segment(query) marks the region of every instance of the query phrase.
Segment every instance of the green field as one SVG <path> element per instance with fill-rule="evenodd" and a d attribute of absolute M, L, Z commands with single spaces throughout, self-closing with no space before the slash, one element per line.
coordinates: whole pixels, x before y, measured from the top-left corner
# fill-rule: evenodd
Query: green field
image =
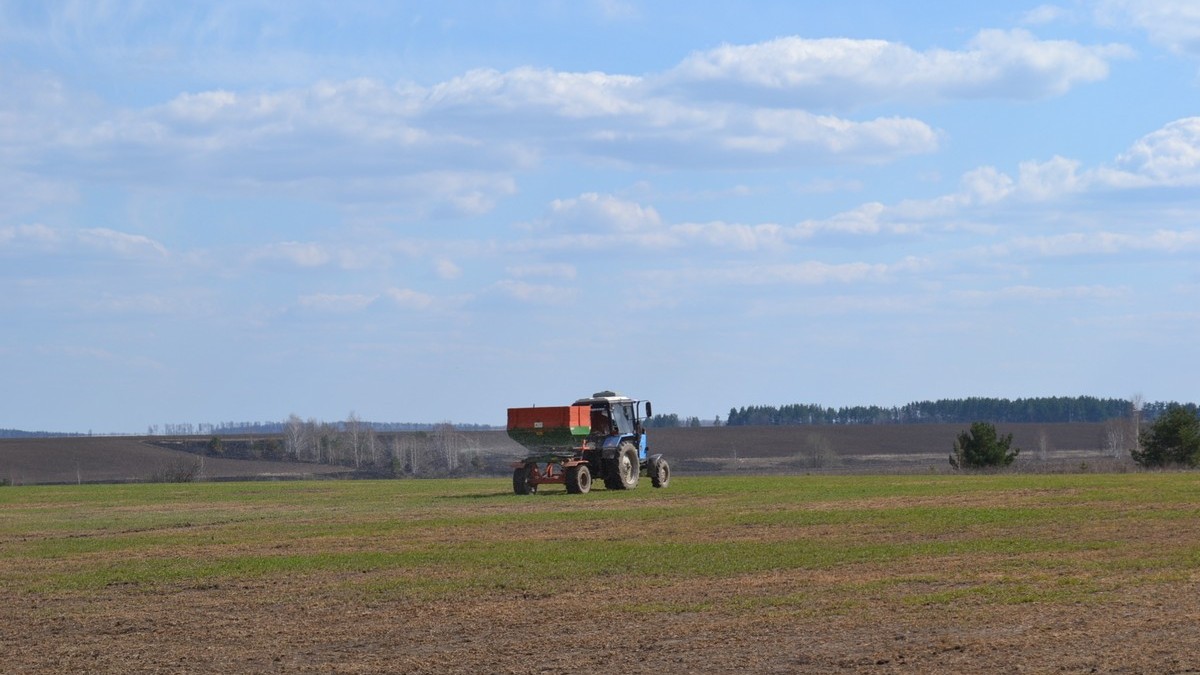
<path fill-rule="evenodd" d="M 667 489 L 568 495 L 554 487 L 530 497 L 513 496 L 506 480 L 388 481 L 156 484 L 0 488 L 0 581 L 10 602 L 0 616 L 7 625 L 49 625 L 66 617 L 81 630 L 97 621 L 122 621 L 114 602 L 138 616 L 156 616 L 166 599 L 181 604 L 176 618 L 196 631 L 189 607 L 214 603 L 254 624 L 275 613 L 280 634 L 310 635 L 313 626 L 287 617 L 307 606 L 331 613 L 373 611 L 378 622 L 401 606 L 437 631 L 473 632 L 448 618 L 460 611 L 484 623 L 543 616 L 577 622 L 593 616 L 634 626 L 726 627 L 752 651 L 754 626 L 811 631 L 838 624 L 843 635 L 864 634 L 883 617 L 910 641 L 923 634 L 979 646 L 993 630 L 1001 643 L 1024 640 L 1002 630 L 1050 616 L 1091 622 L 1107 613 L 1125 613 L 1127 622 L 1194 620 L 1200 553 L 1200 476 L 1193 473 L 1054 475 L 680 477 Z M 836 645 L 830 654 L 811 644 L 799 664 L 818 666 L 834 658 L 901 664 L 895 655 L 879 658 L 870 639 L 862 638 L 863 660 Z M 404 646 L 364 643 L 358 658 L 352 652 L 332 665 L 414 656 Z M 92 663 L 96 668 L 129 666 L 125 641 L 106 643 L 110 660 Z M 265 636 L 249 630 L 232 646 L 251 654 L 266 649 Z M 737 649 L 696 664 L 746 667 Z M 330 667 L 329 661 L 288 660 L 291 670 Z M 1095 658 L 1116 658 L 1110 645 L 1099 643 L 1085 651 Z M 32 655 L 17 670 L 56 669 Z M 453 646 L 416 653 L 434 665 Z M 910 662 L 930 669 L 984 662 Z M 1180 650 L 1196 645 L 1191 634 L 1178 637 Z M 67 658 L 58 665 L 87 665 Z"/>

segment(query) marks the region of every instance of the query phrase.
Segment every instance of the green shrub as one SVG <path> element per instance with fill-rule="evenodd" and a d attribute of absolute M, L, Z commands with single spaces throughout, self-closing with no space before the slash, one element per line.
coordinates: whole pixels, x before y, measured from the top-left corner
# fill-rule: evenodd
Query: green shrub
<path fill-rule="evenodd" d="M 986 422 L 973 422 L 969 430 L 959 434 L 954 444 L 954 451 L 949 458 L 950 464 L 956 469 L 1001 467 L 1010 465 L 1020 452 L 1019 448 L 1011 449 L 1012 435 L 999 436 L 994 425 Z"/>

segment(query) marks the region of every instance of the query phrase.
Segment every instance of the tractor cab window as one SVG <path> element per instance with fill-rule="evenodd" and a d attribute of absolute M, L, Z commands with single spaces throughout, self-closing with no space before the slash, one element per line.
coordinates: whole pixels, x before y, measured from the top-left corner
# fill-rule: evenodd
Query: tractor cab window
<path fill-rule="evenodd" d="M 635 418 L 632 401 L 629 403 L 621 403 L 612 405 L 611 409 L 614 424 L 616 428 L 616 432 L 622 435 L 626 435 L 635 433 L 635 426 L 634 422 Z"/>
<path fill-rule="evenodd" d="M 594 436 L 607 436 L 613 433 L 612 423 L 606 406 L 597 406 L 592 408 L 591 413 L 591 434 Z"/>

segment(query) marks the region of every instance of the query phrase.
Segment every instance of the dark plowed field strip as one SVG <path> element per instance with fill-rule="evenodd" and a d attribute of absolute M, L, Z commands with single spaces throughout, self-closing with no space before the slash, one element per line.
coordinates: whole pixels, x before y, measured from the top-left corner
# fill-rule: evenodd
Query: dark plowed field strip
<path fill-rule="evenodd" d="M 944 471 L 956 435 L 970 425 L 924 424 L 920 425 L 880 425 L 669 428 L 650 430 L 652 450 L 667 456 L 679 472 L 744 470 L 765 472 L 818 470 L 835 472 Z M 14 484 L 62 483 L 150 480 L 179 463 L 194 460 L 193 455 L 154 445 L 165 441 L 163 437 L 74 437 L 46 439 L 0 439 L 0 477 Z M 1023 424 L 997 425 L 1001 433 L 1013 433 L 1015 445 L 1024 449 L 1017 466 L 1035 467 L 1046 461 L 1035 456 L 1044 440 L 1049 459 L 1072 469 L 1103 454 L 1105 424 L 1078 423 L 1074 424 Z M 252 461 L 206 457 L 203 477 L 211 479 L 293 478 L 347 472 L 347 467 L 331 467 L 308 463 Z M 494 456 L 515 458 L 525 452 L 502 431 L 463 432 L 474 450 Z M 390 435 L 382 434 L 380 443 L 387 444 Z M 821 456 L 812 460 L 814 449 L 820 449 Z"/>

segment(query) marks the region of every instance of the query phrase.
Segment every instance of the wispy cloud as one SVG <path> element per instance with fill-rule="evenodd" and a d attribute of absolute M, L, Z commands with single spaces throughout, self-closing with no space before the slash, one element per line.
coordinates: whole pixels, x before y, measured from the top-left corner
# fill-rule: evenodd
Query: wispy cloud
<path fill-rule="evenodd" d="M 1200 5 L 1190 0 L 1098 0 L 1095 10 L 1100 21 L 1107 25 L 1133 25 L 1145 31 L 1151 40 L 1177 53 L 1200 56 Z"/>
<path fill-rule="evenodd" d="M 477 69 L 433 85 L 389 84 L 370 78 L 318 82 L 302 88 L 255 91 L 220 89 L 182 93 L 161 104 L 116 110 L 70 106 L 62 96 L 35 96 L 0 142 L 19 157 L 48 151 L 57 155 L 56 174 L 149 185 L 187 181 L 224 193 L 267 189 L 350 204 L 367 202 L 408 205 L 409 214 L 479 215 L 516 191 L 513 176 L 552 157 L 580 156 L 625 163 L 717 168 L 758 163 L 886 162 L 939 149 L 940 133 L 922 120 L 898 116 L 855 119 L 811 111 L 895 100 L 994 98 L 1026 99 L 1060 95 L 1076 85 L 1106 78 L 1109 62 L 1128 54 L 1124 48 L 1039 40 L 1024 31 L 983 31 L 962 50 L 914 50 L 902 44 L 868 40 L 782 38 L 764 43 L 726 46 L 691 55 L 672 71 L 650 76 L 519 67 L 508 71 Z M 746 91 L 774 91 L 782 97 L 753 104 Z M 40 84 L 43 91 L 64 86 L 51 79 Z"/>
<path fill-rule="evenodd" d="M 1074 86 L 1107 78 L 1111 60 L 1131 57 L 1132 51 L 1121 45 L 1085 46 L 1075 42 L 1039 40 L 1025 30 L 985 30 L 978 33 L 963 50 L 933 49 L 919 52 L 903 44 L 885 41 L 838 38 L 812 39 L 789 37 L 751 45 L 728 45 L 690 55 L 671 75 L 682 83 L 722 84 L 753 96 L 754 89 L 771 95 L 770 100 L 807 106 L 844 107 L 894 100 L 926 103 L 941 100 L 989 98 L 1036 99 L 1063 94 Z"/>

